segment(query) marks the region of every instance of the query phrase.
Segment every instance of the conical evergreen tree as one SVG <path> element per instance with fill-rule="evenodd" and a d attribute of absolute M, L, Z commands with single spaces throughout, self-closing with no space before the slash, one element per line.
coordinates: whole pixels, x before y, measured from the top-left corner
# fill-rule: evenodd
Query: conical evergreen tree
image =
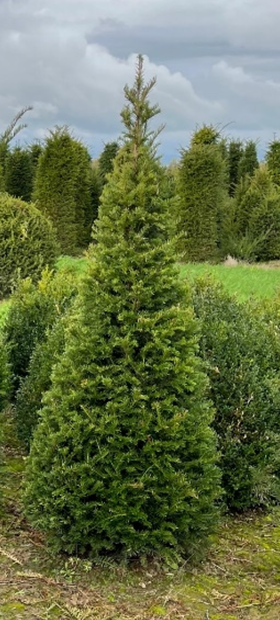
<path fill-rule="evenodd" d="M 255 171 L 259 166 L 256 144 L 253 140 L 249 140 L 245 146 L 244 151 L 239 163 L 239 169 L 238 173 L 239 177 L 239 182 L 247 176 L 252 177 Z"/>
<path fill-rule="evenodd" d="M 88 246 L 91 239 L 91 232 L 93 220 L 92 210 L 91 193 L 90 161 L 90 156 L 86 147 L 80 141 L 75 141 L 75 146 L 77 162 L 77 174 L 75 186 L 76 217 L 77 233 L 77 246 L 81 251 Z"/>
<path fill-rule="evenodd" d="M 219 253 L 220 219 L 226 192 L 226 164 L 219 146 L 214 144 L 196 144 L 189 149 L 183 152 L 179 172 L 178 190 L 179 198 L 177 214 L 178 236 L 178 252 L 185 261 L 199 261 L 216 260 Z"/>
<path fill-rule="evenodd" d="M 87 213 L 91 216 L 86 218 L 86 228 L 90 237 L 92 232 L 92 227 L 94 223 L 98 216 L 99 205 L 100 203 L 100 198 L 102 191 L 102 186 L 97 166 L 94 166 L 91 162 L 90 171 L 90 191 L 91 207 L 89 213 Z"/>
<path fill-rule="evenodd" d="M 36 175 L 39 159 L 43 151 L 43 147 L 41 143 L 39 142 L 34 142 L 36 143 L 32 143 L 29 147 L 29 153 L 31 162 L 32 174 L 32 188 L 34 189 Z"/>
<path fill-rule="evenodd" d="M 275 139 L 269 145 L 268 150 L 266 154 L 266 158 L 267 166 L 271 176 L 272 180 L 276 185 L 280 186 L 280 141 Z"/>
<path fill-rule="evenodd" d="M 3 169 L 1 163 L 0 164 L 0 193 L 6 192 L 5 191 L 5 181 Z"/>
<path fill-rule="evenodd" d="M 5 178 L 6 191 L 11 195 L 17 198 L 20 198 L 25 201 L 29 202 L 31 198 L 33 182 L 33 176 L 32 165 L 29 153 L 27 150 L 18 146 L 9 152 L 6 159 Z"/>
<path fill-rule="evenodd" d="M 207 125 L 203 124 L 201 127 L 197 127 L 196 131 L 193 134 L 191 138 L 191 146 L 212 145 L 217 145 L 220 141 L 220 133 L 218 129 L 212 125 Z"/>
<path fill-rule="evenodd" d="M 115 141 L 106 143 L 98 161 L 98 166 L 101 185 L 104 186 L 107 181 L 107 175 L 113 171 L 113 164 L 118 152 L 119 148 L 119 144 Z"/>
<path fill-rule="evenodd" d="M 243 153 L 243 143 L 239 140 L 231 140 L 229 144 L 228 151 L 228 163 L 229 185 L 229 196 L 233 197 L 235 195 L 235 191 L 238 183 L 239 177 L 239 169 L 240 161 L 242 157 Z"/>
<path fill-rule="evenodd" d="M 35 433 L 28 464 L 25 497 L 26 510 L 33 524 L 45 531 L 54 547 L 69 552 L 122 552 L 127 556 L 154 553 L 165 556 L 171 553 L 191 552 L 206 540 L 216 521 L 214 501 L 218 494 L 219 476 L 215 463 L 215 439 L 209 426 L 211 411 L 204 396 L 205 378 L 196 354 L 197 346 L 193 316 L 185 286 L 179 279 L 167 234 L 165 201 L 160 197 L 153 134 L 148 129 L 149 120 L 159 112 L 158 106 L 151 106 L 147 98 L 156 80 L 144 84 L 143 59 L 139 55 L 134 87 L 125 87 L 126 106 L 121 114 L 125 128 L 123 146 L 117 158 L 114 170 L 103 192 L 96 233 L 97 245 L 84 282 L 75 318 L 69 323 L 64 354 L 53 372 L 51 388 L 46 395 L 39 425 Z"/>
<path fill-rule="evenodd" d="M 86 149 L 76 140 L 70 134 L 67 127 L 60 127 L 51 132 L 38 163 L 34 192 L 34 198 L 37 202 L 38 208 L 48 216 L 56 229 L 62 252 L 68 254 L 77 254 L 85 243 L 84 239 L 85 235 L 84 226 L 85 212 L 90 204 L 89 171 L 89 163 L 88 156 L 85 156 Z"/>

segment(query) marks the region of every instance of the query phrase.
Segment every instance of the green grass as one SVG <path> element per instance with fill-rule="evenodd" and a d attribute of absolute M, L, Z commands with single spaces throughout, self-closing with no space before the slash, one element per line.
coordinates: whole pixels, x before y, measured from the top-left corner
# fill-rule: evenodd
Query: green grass
<path fill-rule="evenodd" d="M 223 284 L 228 292 L 237 296 L 240 301 L 245 301 L 252 297 L 259 299 L 271 299 L 280 289 L 280 269 L 278 263 L 276 266 L 260 265 L 242 265 L 234 266 L 199 264 L 186 264 L 180 266 L 180 272 L 182 277 L 188 279 L 191 283 L 195 277 L 207 274 Z M 55 265 L 58 270 L 74 270 L 78 277 L 82 275 L 86 269 L 87 261 L 85 257 L 76 258 L 68 256 L 61 256 Z M 3 323 L 9 304 L 9 300 L 5 300 L 0 303 L 0 328 Z"/>
<path fill-rule="evenodd" d="M 202 264 L 186 264 L 180 266 L 181 277 L 193 280 L 195 277 L 207 274 L 211 275 L 214 279 L 222 283 L 228 292 L 236 295 L 240 301 L 245 301 L 251 297 L 258 299 L 271 299 L 280 289 L 280 270 L 279 265 L 275 266 L 263 265 L 243 265 L 233 266 Z M 67 256 L 61 256 L 56 265 L 58 269 L 74 269 L 79 277 L 85 270 L 87 262 L 85 257 L 79 258 L 75 258 Z"/>
<path fill-rule="evenodd" d="M 78 274 L 76 275 L 81 275 L 85 270 L 87 264 L 87 260 L 85 257 L 81 257 L 77 258 L 69 256 L 60 256 L 56 263 L 56 268 L 59 270 L 66 270 L 68 269 L 73 270 Z"/>
<path fill-rule="evenodd" d="M 214 279 L 222 283 L 228 292 L 236 295 L 240 301 L 245 301 L 251 297 L 258 299 L 271 299 L 280 289 L 280 269 L 267 266 L 245 265 L 232 266 L 200 264 L 187 264 L 181 266 L 181 273 L 182 277 L 190 279 L 191 282 L 195 277 L 207 274 L 211 275 Z"/>

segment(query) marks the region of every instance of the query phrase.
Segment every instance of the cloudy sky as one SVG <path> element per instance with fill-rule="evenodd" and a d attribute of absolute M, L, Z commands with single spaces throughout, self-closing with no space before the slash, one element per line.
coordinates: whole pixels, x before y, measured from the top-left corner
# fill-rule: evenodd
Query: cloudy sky
<path fill-rule="evenodd" d="M 27 115 L 28 127 L 21 135 L 21 141 L 43 138 L 51 126 L 66 124 L 72 127 L 76 135 L 85 141 L 93 157 L 97 157 L 104 143 L 117 137 L 121 130 L 119 113 L 123 104 L 123 87 L 125 83 L 131 84 L 134 76 L 135 54 L 142 52 L 146 59 L 146 77 L 158 76 L 153 98 L 160 104 L 162 111 L 160 122 L 166 122 L 166 128 L 161 137 L 161 151 L 166 161 L 178 156 L 178 149 L 188 144 L 190 134 L 196 124 L 211 123 L 225 127 L 223 134 L 258 139 L 260 156 L 275 133 L 280 139 L 280 0 L 0 0 L 0 133 L 18 109 L 30 103 L 35 109 Z"/>

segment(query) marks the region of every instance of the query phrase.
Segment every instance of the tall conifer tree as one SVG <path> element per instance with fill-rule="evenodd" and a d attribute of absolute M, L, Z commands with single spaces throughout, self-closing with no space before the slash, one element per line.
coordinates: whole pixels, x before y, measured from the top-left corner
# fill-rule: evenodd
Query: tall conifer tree
<path fill-rule="evenodd" d="M 154 144 L 157 134 L 149 131 L 149 121 L 160 112 L 158 106 L 151 106 L 148 97 L 156 80 L 144 83 L 143 58 L 139 55 L 134 86 L 125 88 L 126 105 L 122 112 L 124 127 L 123 144 L 111 176 L 103 192 L 96 234 L 97 245 L 82 287 L 75 318 L 69 324 L 64 355 L 53 372 L 52 386 L 45 397 L 40 423 L 35 435 L 28 464 L 25 497 L 26 510 L 33 524 L 44 530 L 55 548 L 84 553 L 121 552 L 128 556 L 153 553 L 165 556 L 171 553 L 187 553 L 205 542 L 216 521 L 215 499 L 218 493 L 219 477 L 215 462 L 215 439 L 210 427 L 211 411 L 205 397 L 205 378 L 197 355 L 196 328 L 185 285 L 179 279 L 168 237 L 165 201 L 159 196 L 158 167 Z"/>
<path fill-rule="evenodd" d="M 219 144 L 205 143 L 196 143 L 182 153 L 178 179 L 178 191 L 179 197 L 177 215 L 178 233 L 178 250 L 183 260 L 192 261 L 199 261 L 216 260 L 218 256 L 220 230 L 220 219 L 225 197 L 226 179 L 226 164 Z"/>
<path fill-rule="evenodd" d="M 33 181 L 33 176 L 32 165 L 29 152 L 27 150 L 18 146 L 9 152 L 6 159 L 5 176 L 5 182 L 6 190 L 10 195 L 28 202 L 31 200 Z"/>
<path fill-rule="evenodd" d="M 273 182 L 278 186 L 280 186 L 280 141 L 275 139 L 269 144 L 269 147 L 266 154 L 266 160 L 269 171 Z"/>
<path fill-rule="evenodd" d="M 259 166 L 256 143 L 252 140 L 249 140 L 245 146 L 243 154 L 239 162 L 239 169 L 238 173 L 240 182 L 247 176 L 251 178 L 254 174 L 255 171 Z"/>
<path fill-rule="evenodd" d="M 38 208 L 51 219 L 56 229 L 62 252 L 68 254 L 77 254 L 84 245 L 85 241 L 84 221 L 85 217 L 85 212 L 90 201 L 89 168 L 89 160 L 85 153 L 86 149 L 70 135 L 67 127 L 60 127 L 52 131 L 47 139 L 43 152 L 39 158 L 35 182 L 34 195 Z"/>
<path fill-rule="evenodd" d="M 98 166 L 100 178 L 101 185 L 104 186 L 107 181 L 107 175 L 113 171 L 113 164 L 119 150 L 119 146 L 118 142 L 114 141 L 113 142 L 109 142 L 104 145 L 104 148 L 99 158 L 98 162 Z"/>
<path fill-rule="evenodd" d="M 231 140 L 229 144 L 228 151 L 228 163 L 229 185 L 229 194 L 232 198 L 235 194 L 235 191 L 238 183 L 239 177 L 239 165 L 242 158 L 243 152 L 243 143 L 239 140 Z"/>

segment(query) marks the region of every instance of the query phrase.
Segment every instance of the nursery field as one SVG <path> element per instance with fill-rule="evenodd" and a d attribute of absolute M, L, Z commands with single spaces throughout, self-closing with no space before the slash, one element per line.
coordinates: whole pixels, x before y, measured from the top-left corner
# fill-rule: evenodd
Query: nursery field
<path fill-rule="evenodd" d="M 239 300 L 243 302 L 252 297 L 258 299 L 271 299 L 280 289 L 280 265 L 277 261 L 276 263 L 253 265 L 240 264 L 236 266 L 228 266 L 223 264 L 215 265 L 204 263 L 180 265 L 180 269 L 181 277 L 192 282 L 194 278 L 207 275 L 224 285 L 226 290 L 231 294 L 236 295 Z M 85 258 L 75 258 L 68 256 L 59 257 L 55 267 L 59 270 L 68 268 L 75 271 L 78 277 L 84 273 L 87 262 Z M 0 303 L 0 328 L 4 319 L 9 303 L 6 299 Z"/>
<path fill-rule="evenodd" d="M 239 519 L 229 518 L 222 523 L 207 557 L 202 564 L 192 565 L 187 563 L 178 569 L 170 568 L 163 570 L 152 564 L 142 567 L 138 564 L 127 567 L 104 562 L 104 566 L 92 567 L 90 561 L 62 556 L 55 559 L 48 553 L 43 538 L 27 524 L 21 513 L 19 494 L 24 463 L 15 443 L 13 429 L 6 413 L 6 418 L 2 419 L 8 439 L 4 477 L 4 492 L 5 506 L 0 521 L 0 618 L 7 620 L 95 620 L 155 620 L 159 618 L 170 620 L 277 620 L 280 616 L 280 509 L 267 514 L 248 514 Z"/>
<path fill-rule="evenodd" d="M 223 264 L 213 265 L 205 263 L 190 264 L 180 265 L 181 276 L 191 280 L 198 276 L 209 275 L 217 281 L 221 282 L 229 293 L 237 295 L 239 301 L 245 301 L 252 296 L 258 299 L 268 299 L 274 296 L 280 288 L 280 261 L 266 264 L 249 265 L 247 264 L 240 264 L 232 266 Z M 59 269 L 67 267 L 76 269 L 77 274 L 81 274 L 85 268 L 86 264 L 86 260 L 82 257 L 77 259 L 66 256 L 60 258 L 57 262 L 57 268 Z"/>
<path fill-rule="evenodd" d="M 4 452 L 4 467 L 1 473 L 4 502 L 3 510 L 0 514 L 0 620 L 56 620 L 155 620 L 159 618 L 170 620 L 277 620 L 280 616 L 280 507 L 267 512 L 246 513 L 241 517 L 224 517 L 203 562 L 195 562 L 194 558 L 179 567 L 170 566 L 163 568 L 152 562 L 142 566 L 138 563 L 115 565 L 112 560 L 107 560 L 94 567 L 90 561 L 62 555 L 54 557 L 48 550 L 43 536 L 29 526 L 22 513 L 20 490 L 26 459 L 17 443 L 11 415 L 9 410 L 2 414 L 0 422 L 5 439 Z M 257 298 L 271 298 L 280 286 L 280 271 L 277 267 L 265 266 L 185 265 L 180 267 L 182 277 L 192 280 L 195 276 L 207 273 L 223 283 L 228 291 L 235 293 L 242 302 L 253 295 Z M 78 276 L 85 270 L 86 260 L 63 257 L 57 263 L 58 270 L 68 267 L 76 270 Z M 4 318 L 9 302 L 5 301 L 0 304 L 0 325 Z"/>
<path fill-rule="evenodd" d="M 264 264 L 252 265 L 240 264 L 236 266 L 220 265 L 210 265 L 203 263 L 199 264 L 187 264 L 181 266 L 181 273 L 182 277 L 191 278 L 207 274 L 223 284 L 228 292 L 237 296 L 240 301 L 245 301 L 251 297 L 258 299 L 268 299 L 274 296 L 280 288 L 280 272 L 279 263 Z"/>

